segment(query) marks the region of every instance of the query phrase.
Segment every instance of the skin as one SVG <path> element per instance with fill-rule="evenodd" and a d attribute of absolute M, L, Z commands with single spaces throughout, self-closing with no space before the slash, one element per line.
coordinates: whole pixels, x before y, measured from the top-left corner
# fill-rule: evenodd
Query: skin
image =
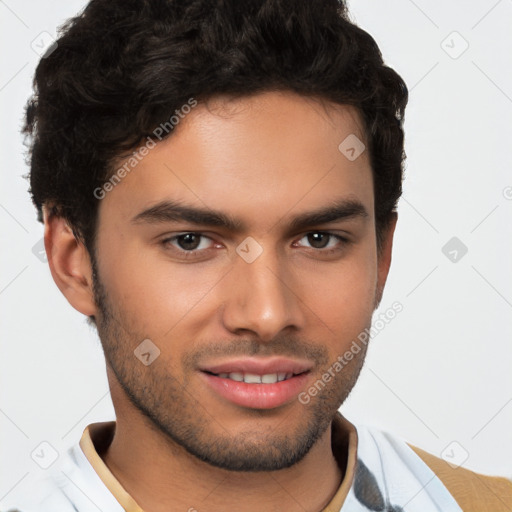
<path fill-rule="evenodd" d="M 372 313 L 380 301 L 389 270 L 396 217 L 392 221 L 379 255 L 376 246 L 372 172 L 367 151 L 351 162 L 337 148 L 350 133 L 365 141 L 358 110 L 286 92 L 268 92 L 236 100 L 219 97 L 194 108 L 179 124 L 172 135 L 160 143 L 100 202 L 96 251 L 96 285 L 91 258 L 63 219 L 45 214 L 45 241 L 53 278 L 71 305 L 86 316 L 95 316 L 107 363 L 107 371 L 117 422 L 114 440 L 106 453 L 100 455 L 115 476 L 146 512 L 195 509 L 212 511 L 235 510 L 243 501 L 246 512 L 266 510 L 319 511 L 331 500 L 342 480 L 345 468 L 335 461 L 331 448 L 331 421 L 358 378 L 366 354 L 364 349 L 305 406 L 295 398 L 274 409 L 241 408 L 209 388 L 199 367 L 235 356 L 261 358 L 279 355 L 304 359 L 312 365 L 303 389 L 310 387 L 371 323 Z M 132 222 L 136 214 L 164 200 L 178 200 L 191 206 L 221 211 L 247 224 L 241 232 L 183 222 Z M 294 217 L 340 199 L 359 200 L 369 213 L 293 231 L 289 224 Z M 149 339 L 160 349 L 160 356 L 146 367 L 133 354 L 143 339 Z M 235 250 L 250 235 L 264 250 L 256 260 L 248 264 Z M 191 245 L 167 238 L 190 232 L 204 234 L 193 258 L 182 256 Z M 347 245 L 328 235 L 316 240 L 311 234 L 320 231 L 347 237 Z"/>

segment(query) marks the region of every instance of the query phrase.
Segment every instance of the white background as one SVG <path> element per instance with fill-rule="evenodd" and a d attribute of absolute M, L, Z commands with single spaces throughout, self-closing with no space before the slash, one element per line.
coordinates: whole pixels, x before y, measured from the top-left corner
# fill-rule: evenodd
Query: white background
<path fill-rule="evenodd" d="M 405 309 L 374 338 L 361 379 L 342 410 L 350 420 L 366 422 L 394 433 L 440 457 L 446 448 L 456 458 L 475 471 L 512 477 L 512 151 L 512 0 L 451 1 L 403 0 L 351 0 L 353 19 L 376 38 L 386 61 L 404 77 L 411 94 L 406 116 L 406 149 L 408 157 L 404 195 L 399 204 L 399 222 L 395 236 L 394 259 L 380 311 L 399 300 Z M 44 234 L 30 202 L 20 127 L 38 56 L 30 46 L 43 30 L 55 36 L 57 26 L 86 5 L 81 1 L 20 1 L 0 1 L 1 64 L 0 69 L 1 144 L 0 161 L 0 316 L 1 321 L 0 394 L 0 496 L 7 504 L 30 489 L 30 481 L 43 471 L 29 455 L 44 440 L 61 453 L 78 440 L 86 424 L 114 418 L 100 345 L 94 330 L 86 325 L 84 318 L 69 306 L 52 281 L 48 268 L 31 250 Z M 455 236 L 468 247 L 468 253 L 454 263 L 441 250 Z"/>

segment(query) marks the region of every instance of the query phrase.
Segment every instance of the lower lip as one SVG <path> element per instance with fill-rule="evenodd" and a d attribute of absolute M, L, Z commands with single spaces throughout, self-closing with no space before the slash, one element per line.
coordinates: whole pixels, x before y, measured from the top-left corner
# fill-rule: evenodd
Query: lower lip
<path fill-rule="evenodd" d="M 225 399 L 239 406 L 256 409 L 271 409 L 281 406 L 297 397 L 307 380 L 308 374 L 306 373 L 294 376 L 289 379 L 271 384 L 249 384 L 244 382 L 240 382 L 210 374 L 201 372 L 206 381 L 211 388 Z"/>

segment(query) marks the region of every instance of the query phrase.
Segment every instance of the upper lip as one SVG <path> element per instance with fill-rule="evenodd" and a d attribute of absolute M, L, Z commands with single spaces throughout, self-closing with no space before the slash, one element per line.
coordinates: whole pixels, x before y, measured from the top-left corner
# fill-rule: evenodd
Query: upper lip
<path fill-rule="evenodd" d="M 296 375 L 312 370 L 313 365 L 310 361 L 296 360 L 279 357 L 271 358 L 256 358 L 234 359 L 206 365 L 200 367 L 201 371 L 215 374 L 228 373 L 248 373 L 258 375 L 262 375 L 278 373 L 292 373 Z"/>

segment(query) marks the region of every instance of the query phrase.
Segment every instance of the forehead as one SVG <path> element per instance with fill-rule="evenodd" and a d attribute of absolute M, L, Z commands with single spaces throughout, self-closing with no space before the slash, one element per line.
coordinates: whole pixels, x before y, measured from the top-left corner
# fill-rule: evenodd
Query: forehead
<path fill-rule="evenodd" d="M 116 214 L 128 220 L 141 211 L 164 201 L 178 201 L 225 212 L 248 223 L 258 220 L 262 229 L 274 225 L 278 217 L 293 211 L 297 213 L 345 198 L 361 201 L 373 217 L 373 179 L 360 116 L 355 108 L 283 92 L 268 92 L 249 97 L 234 99 L 218 97 L 194 107 L 180 117 L 170 136 L 152 147 L 108 194 L 101 202 L 99 210 L 115 210 Z M 128 159 L 116 163 L 116 169 L 127 164 Z"/>

